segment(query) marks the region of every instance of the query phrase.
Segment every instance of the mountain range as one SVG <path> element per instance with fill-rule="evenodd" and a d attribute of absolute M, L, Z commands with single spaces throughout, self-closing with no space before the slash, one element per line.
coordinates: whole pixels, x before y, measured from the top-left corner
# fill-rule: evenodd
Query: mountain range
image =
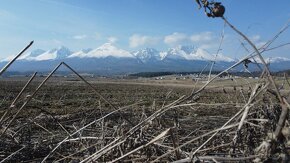
<path fill-rule="evenodd" d="M 125 74 L 141 72 L 172 71 L 200 71 L 204 69 L 208 69 L 211 62 L 215 61 L 214 71 L 218 71 L 223 70 L 237 61 L 238 60 L 219 54 L 211 54 L 204 49 L 196 47 L 192 45 L 188 46 L 178 46 L 174 48 L 171 48 L 166 51 L 161 51 L 151 48 L 147 48 L 131 52 L 118 48 L 111 43 L 106 43 L 95 49 L 84 49 L 74 52 L 64 46 L 46 51 L 41 49 L 36 49 L 21 56 L 9 69 L 9 71 L 16 71 L 20 72 L 33 71 L 44 72 L 52 70 L 54 66 L 63 61 L 67 63 L 77 70 L 77 71 L 95 73 L 104 75 L 121 74 Z M 290 69 L 290 59 L 281 57 L 265 59 L 270 63 L 270 68 L 274 71 L 278 71 L 288 69 Z M 0 66 L 4 66 L 6 62 L 14 58 L 10 56 L 4 59 L 0 60 Z M 256 65 L 251 64 L 249 69 L 253 71 L 258 70 Z M 243 66 L 239 66 L 234 71 L 243 71 Z"/>

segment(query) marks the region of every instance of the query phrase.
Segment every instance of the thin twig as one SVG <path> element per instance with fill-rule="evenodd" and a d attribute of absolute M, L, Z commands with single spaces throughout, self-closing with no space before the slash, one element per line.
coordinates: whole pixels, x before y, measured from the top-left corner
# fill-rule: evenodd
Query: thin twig
<path fill-rule="evenodd" d="M 35 41 L 32 41 L 22 50 L 9 62 L 2 68 L 0 72 L 0 76 L 9 68 L 7 67 L 11 67 L 9 66 L 14 63 L 16 59 L 20 57 L 33 43 Z"/>
<path fill-rule="evenodd" d="M 7 161 L 16 154 L 25 148 L 25 146 L 23 146 L 23 147 L 16 151 L 11 154 L 0 162 L 1 163 L 3 163 Z"/>

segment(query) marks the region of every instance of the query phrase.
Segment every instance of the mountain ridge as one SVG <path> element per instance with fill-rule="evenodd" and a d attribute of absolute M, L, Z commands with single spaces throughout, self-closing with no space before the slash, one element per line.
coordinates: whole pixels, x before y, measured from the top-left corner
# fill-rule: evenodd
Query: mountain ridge
<path fill-rule="evenodd" d="M 40 61 L 57 59 L 74 58 L 104 58 L 110 56 L 120 58 L 125 57 L 132 58 L 136 58 L 143 62 L 146 62 L 153 59 L 158 60 L 164 60 L 165 58 L 178 59 L 193 60 L 216 61 L 233 62 L 238 60 L 222 55 L 224 54 L 211 54 L 204 49 L 196 47 L 192 45 L 179 45 L 174 48 L 170 48 L 166 51 L 159 51 L 153 48 L 146 48 L 135 51 L 130 52 L 126 50 L 118 48 L 111 43 L 106 43 L 94 49 L 88 48 L 73 52 L 68 47 L 62 46 L 47 51 L 40 49 L 36 49 L 25 54 L 18 59 L 21 60 L 31 60 Z M 268 62 L 277 62 L 290 61 L 290 58 L 280 57 L 273 57 L 264 59 Z M 12 59 L 13 55 L 3 59 L 0 62 L 6 62 Z M 259 63 L 259 59 L 255 59 L 258 61 Z"/>
<path fill-rule="evenodd" d="M 102 74 L 135 73 L 141 72 L 158 71 L 200 71 L 208 67 L 214 60 L 215 62 L 214 70 L 223 70 L 236 62 L 238 60 L 219 54 L 211 54 L 207 51 L 201 48 L 196 47 L 192 45 L 186 46 L 178 46 L 174 48 L 171 48 L 166 51 L 159 51 L 153 48 L 146 48 L 131 52 L 118 48 L 111 43 L 107 43 L 95 49 L 87 48 L 89 49 L 84 49 L 74 52 L 63 46 L 53 49 L 47 51 L 38 49 L 26 53 L 17 60 L 9 70 L 16 71 L 48 71 L 60 62 L 65 62 L 76 68 L 76 70 L 86 72 L 94 72 Z M 266 59 L 266 60 L 271 61 L 270 68 L 275 71 L 279 71 L 287 69 L 290 69 L 290 59 L 281 57 Z M 257 67 L 253 64 L 250 64 L 249 70 L 258 71 Z M 6 65 L 5 64 L 12 57 L 5 59 L 0 62 L 0 66 Z M 244 66 L 239 66 L 233 71 L 244 71 Z"/>

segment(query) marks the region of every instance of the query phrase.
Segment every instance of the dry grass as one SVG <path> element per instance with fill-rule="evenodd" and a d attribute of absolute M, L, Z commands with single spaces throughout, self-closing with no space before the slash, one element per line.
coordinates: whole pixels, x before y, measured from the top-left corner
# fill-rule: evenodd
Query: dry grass
<path fill-rule="evenodd" d="M 60 160 L 65 162 L 76 161 L 90 162 L 94 160 L 99 162 L 118 161 L 133 161 L 139 162 L 156 161 L 171 161 L 180 160 L 186 161 L 190 158 L 200 157 L 206 160 L 218 160 L 230 157 L 249 159 L 263 158 L 255 152 L 262 142 L 268 138 L 274 130 L 281 110 L 274 95 L 268 92 L 266 83 L 261 81 L 261 87 L 257 87 L 256 92 L 251 94 L 256 98 L 250 99 L 251 91 L 248 86 L 236 86 L 235 90 L 229 86 L 224 89 L 213 87 L 204 90 L 199 94 L 180 104 L 180 99 L 191 92 L 191 88 L 182 86 L 142 84 L 107 83 L 96 83 L 91 85 L 101 94 L 115 106 L 119 106 L 117 111 L 103 100 L 87 85 L 78 81 L 62 82 L 57 78 L 52 78 L 42 87 L 21 112 L 2 137 L 1 142 L 1 158 L 10 161 L 39 162 L 44 159 L 49 162 Z M 6 116 L 1 122 L 4 128 L 21 105 L 40 83 L 36 80 L 29 85 L 14 108 L 9 108 L 10 104 L 24 85 L 26 81 L 1 80 L 1 97 L 5 98 L 1 104 L 2 112 L 9 110 Z M 243 121 L 241 129 L 237 130 L 242 115 L 248 106 L 247 118 Z M 276 153 L 285 153 L 286 146 L 278 146 Z"/>

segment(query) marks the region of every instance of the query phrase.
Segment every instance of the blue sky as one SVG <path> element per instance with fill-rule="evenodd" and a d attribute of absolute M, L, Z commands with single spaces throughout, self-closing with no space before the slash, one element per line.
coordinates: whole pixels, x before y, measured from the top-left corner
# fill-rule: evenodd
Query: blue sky
<path fill-rule="evenodd" d="M 86 48 L 95 48 L 107 42 L 111 42 L 120 48 L 130 51 L 146 47 L 152 47 L 161 50 L 165 50 L 180 44 L 189 45 L 193 45 L 204 48 L 213 53 L 217 50 L 222 29 L 224 24 L 222 20 L 218 18 L 212 19 L 205 16 L 202 10 L 198 10 L 194 0 L 2 0 L 0 4 L 0 58 L 4 58 L 8 56 L 16 53 L 32 40 L 36 42 L 31 49 L 41 49 L 48 50 L 62 45 L 67 47 L 74 51 Z M 280 0 L 279 2 L 267 0 L 220 0 L 226 7 L 225 17 L 243 32 L 247 34 L 257 45 L 261 45 L 265 42 L 273 37 L 286 22 L 290 19 L 290 0 Z M 226 56 L 237 58 L 244 56 L 246 53 L 239 43 L 240 37 L 235 34 L 229 27 L 225 27 L 225 39 L 222 52 Z M 280 56 L 290 58 L 290 47 L 286 46 L 277 50 L 265 53 L 266 56 Z M 290 42 L 290 32 L 288 29 L 273 45 L 277 45 Z"/>

